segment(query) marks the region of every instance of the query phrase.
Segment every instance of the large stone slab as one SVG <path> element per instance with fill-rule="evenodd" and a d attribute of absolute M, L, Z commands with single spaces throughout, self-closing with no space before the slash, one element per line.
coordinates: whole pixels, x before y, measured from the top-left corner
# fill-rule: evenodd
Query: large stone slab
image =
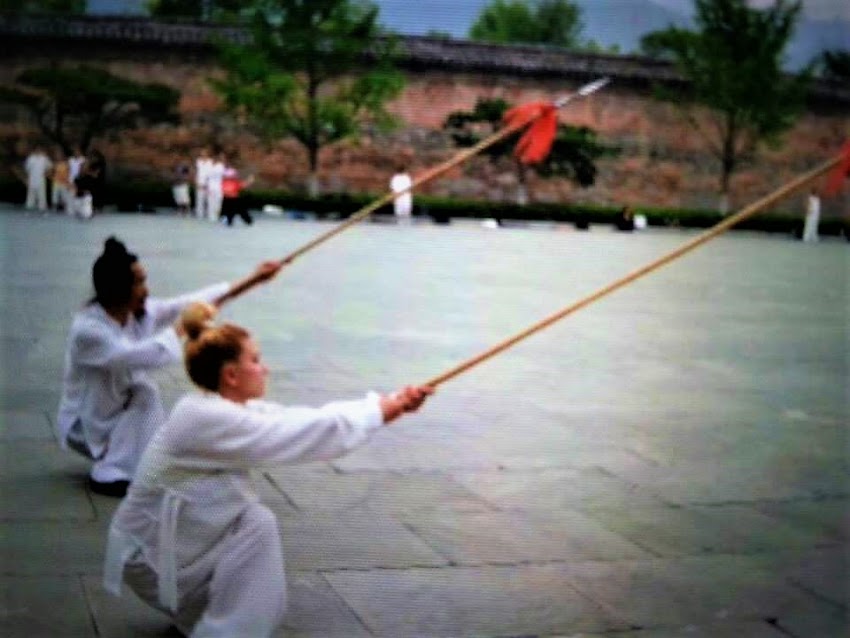
<path fill-rule="evenodd" d="M 365 471 L 420 471 L 462 469 L 496 469 L 499 465 L 498 458 L 480 447 L 475 441 L 469 438 L 454 438 L 449 446 L 445 441 L 432 436 L 425 430 L 416 431 L 414 414 L 405 425 L 378 432 L 367 444 L 344 457 L 332 462 L 333 466 L 344 472 Z"/>
<path fill-rule="evenodd" d="M 850 611 L 846 608 L 837 607 L 830 610 L 811 610 L 800 612 L 782 613 L 776 621 L 776 626 L 787 634 L 797 638 L 829 638 L 844 637 L 850 634 Z"/>
<path fill-rule="evenodd" d="M 395 638 L 427 636 L 484 636 L 547 635 L 570 632 L 621 630 L 627 628 L 622 622 L 576 592 L 563 572 L 548 566 L 504 567 L 395 570 L 376 570 L 365 572 L 331 572 L 324 575 L 374 635 Z"/>
<path fill-rule="evenodd" d="M 442 554 L 449 557 L 453 564 L 465 565 L 486 564 L 510 564 L 549 561 L 611 560 L 644 558 L 651 556 L 639 547 L 578 512 L 561 512 L 558 516 L 541 513 L 533 514 L 512 511 L 491 512 L 424 511 L 401 515 L 402 520 L 420 537 Z"/>
<path fill-rule="evenodd" d="M 647 465 L 638 469 L 630 468 L 614 472 L 622 479 L 636 484 L 667 502 L 679 504 L 712 504 L 735 503 L 765 500 L 802 499 L 818 496 L 845 496 L 850 488 L 844 478 L 845 470 L 838 461 L 827 464 L 809 464 L 804 461 L 798 462 L 797 468 L 789 467 L 787 474 L 778 474 L 773 464 L 749 461 L 742 459 L 733 464 L 727 459 L 719 459 L 715 462 L 705 461 L 678 465 L 673 467 Z"/>
<path fill-rule="evenodd" d="M 438 472 L 409 474 L 394 472 L 349 472 L 341 473 L 323 470 L 296 468 L 269 470 L 269 474 L 281 490 L 299 510 L 307 511 L 316 510 L 332 511 L 354 509 L 365 507 L 378 512 L 404 512 L 422 509 L 485 510 L 490 509 L 486 502 L 444 474 Z"/>
<path fill-rule="evenodd" d="M 790 523 L 796 526 L 809 531 L 830 536 L 837 539 L 846 541 L 850 540 L 850 499 L 842 498 L 835 499 L 825 499 L 784 502 L 768 502 L 756 503 L 753 507 L 759 511 L 777 520 Z"/>
<path fill-rule="evenodd" d="M 618 507 L 628 505 L 657 505 L 661 502 L 637 485 L 620 479 L 598 468 L 580 469 L 560 469 L 547 468 L 538 470 L 452 472 L 451 477 L 499 508 L 537 510 L 564 509 L 582 509 L 590 507 Z"/>
<path fill-rule="evenodd" d="M 12 478 L 0 478 L 0 500 L 3 504 L 3 508 L 0 512 L 0 521 L 6 522 L 25 521 L 93 521 L 97 517 L 82 476 L 72 476 L 62 473 L 54 473 L 29 478 L 23 481 Z"/>
<path fill-rule="evenodd" d="M 4 575 L 0 576 L 0 591 L 2 595 L 0 613 L 0 634 L 6 638 L 24 638 L 70 636 L 82 638 L 95 638 L 99 636 L 91 620 L 85 594 L 79 577 L 75 575 L 59 576 L 44 575 L 40 576 Z M 2 564 L 5 572 L 5 558 Z"/>
<path fill-rule="evenodd" d="M 10 461 L 0 465 L 0 478 L 13 478 L 20 481 L 50 477 L 56 480 L 67 480 L 74 481 L 87 474 L 90 467 L 90 461 L 75 452 L 61 449 L 58 443 L 51 439 L 24 439 L 0 441 L 0 458 Z"/>
<path fill-rule="evenodd" d="M 283 539 L 284 557 L 287 569 L 309 571 L 331 569 L 401 568 L 419 566 L 437 567 L 448 564 L 447 560 L 393 518 L 365 510 L 337 513 L 310 513 L 295 517 L 281 517 L 279 523 Z"/>
<path fill-rule="evenodd" d="M 62 451 L 52 438 L 20 438 L 0 441 L 0 458 L 3 462 L 0 466 L 0 496 L 4 505 L 0 520 L 6 521 L 65 520 L 90 521 L 94 519 L 94 511 L 85 484 L 85 479 L 90 463 L 75 453 Z"/>
<path fill-rule="evenodd" d="M 121 597 L 115 597 L 103 588 L 100 576 L 89 575 L 83 578 L 86 595 L 91 609 L 92 622 L 97 628 L 97 636 L 101 638 L 180 638 L 184 635 L 175 628 L 167 616 L 151 607 L 137 597 L 129 587 L 123 586 Z"/>
<path fill-rule="evenodd" d="M 719 620 L 747 620 L 777 618 L 782 614 L 801 613 L 828 613 L 832 606 L 804 592 L 762 566 L 756 559 L 749 557 L 718 556 L 711 558 L 693 558 L 631 562 L 570 564 L 563 567 L 572 582 L 581 592 L 634 626 L 645 627 L 710 623 Z"/>
<path fill-rule="evenodd" d="M 51 522 L 0 522 L 0 563 L 4 574 L 17 576 L 44 575 L 72 575 L 100 573 L 102 566 L 102 559 L 106 543 L 105 529 L 96 522 L 89 523 L 67 520 Z"/>
<path fill-rule="evenodd" d="M 34 407 L 32 410 L 0 411 L 0 441 L 23 439 L 53 439 L 51 421 L 46 411 L 41 411 Z"/>
<path fill-rule="evenodd" d="M 559 636 L 554 638 L 704 638 L 787 638 L 788 634 L 770 622 L 764 621 L 740 621 L 722 622 L 703 624 L 692 624 L 653 628 L 642 630 L 619 632 L 610 632 L 602 634 L 588 634 L 584 633 L 567 636 Z M 807 634 L 811 638 L 828 638 L 827 635 Z"/>
<path fill-rule="evenodd" d="M 752 557 L 760 567 L 773 573 L 777 578 L 784 579 L 801 589 L 820 599 L 850 610 L 850 556 L 846 545 L 830 548 L 812 548 L 804 550 L 771 553 Z"/>
<path fill-rule="evenodd" d="M 614 509 L 593 509 L 586 513 L 599 521 L 607 528 L 660 556 L 670 557 L 718 553 L 728 554 L 749 553 L 798 547 L 806 548 L 836 542 L 832 538 L 816 533 L 811 533 L 792 525 L 779 522 L 750 508 L 742 506 L 694 507 L 672 507 L 663 505 L 655 507 L 630 507 Z"/>
<path fill-rule="evenodd" d="M 358 638 L 371 636 L 355 613 L 332 587 L 322 575 L 303 572 L 288 572 L 287 577 L 289 602 L 283 628 L 275 634 L 279 638 L 321 637 L 332 638 Z"/>

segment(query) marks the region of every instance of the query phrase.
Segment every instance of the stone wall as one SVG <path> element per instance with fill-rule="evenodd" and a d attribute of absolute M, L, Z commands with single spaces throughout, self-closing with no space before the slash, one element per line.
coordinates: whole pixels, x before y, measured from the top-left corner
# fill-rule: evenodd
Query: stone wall
<path fill-rule="evenodd" d="M 209 50 L 181 43 L 119 42 L 65 37 L 51 40 L 19 39 L 4 53 L 0 81 L 8 85 L 23 68 L 52 64 L 97 63 L 114 73 L 143 81 L 159 81 L 181 89 L 181 126 L 159 125 L 96 141 L 96 146 L 104 152 L 114 175 L 126 178 L 168 178 L 175 161 L 191 156 L 201 144 L 219 144 L 238 153 L 242 167 L 257 174 L 259 186 L 299 188 L 306 180 L 306 153 L 293 141 L 283 141 L 267 147 L 217 112 L 218 102 L 207 81 L 218 72 Z M 620 146 L 621 155 L 600 161 L 597 185 L 584 190 L 563 179 L 530 179 L 532 200 L 668 206 L 709 207 L 716 205 L 719 167 L 702 138 L 684 121 L 674 106 L 653 100 L 648 80 L 633 70 L 614 74 L 612 84 L 591 97 L 572 103 L 561 112 L 562 122 L 592 127 L 606 144 Z M 512 103 L 549 99 L 569 92 L 600 73 L 593 68 L 618 59 L 598 55 L 601 61 L 585 56 L 583 72 L 571 70 L 557 73 L 536 69 L 531 74 L 502 63 L 490 69 L 466 61 L 463 65 L 442 59 L 407 64 L 407 87 L 390 108 L 402 125 L 393 133 L 369 135 L 322 150 L 320 176 L 325 191 L 383 192 L 397 164 L 404 163 L 416 173 L 452 156 L 456 151 L 440 126 L 451 111 L 470 109 L 480 97 L 501 97 Z M 740 170 L 733 179 L 732 204 L 737 207 L 758 198 L 835 153 L 850 133 L 850 103 L 841 94 L 819 98 L 783 139 L 781 147 L 763 150 L 757 162 Z M 516 177 L 510 166 L 495 166 L 483 158 L 475 158 L 425 188 L 430 194 L 510 201 L 516 193 Z M 7 162 L 21 156 L 37 134 L 22 112 L 4 107 L 0 129 L 0 148 L 6 148 Z M 850 213 L 846 197 L 826 203 L 827 214 Z M 520 61 L 533 59 L 541 51 L 532 49 L 517 58 L 516 48 L 503 48 Z M 633 57 L 623 63 L 635 64 Z"/>

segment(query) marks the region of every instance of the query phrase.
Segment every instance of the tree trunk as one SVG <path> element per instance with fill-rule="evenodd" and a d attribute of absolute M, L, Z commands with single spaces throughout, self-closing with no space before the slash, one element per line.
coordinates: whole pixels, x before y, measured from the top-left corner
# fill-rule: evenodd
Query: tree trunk
<path fill-rule="evenodd" d="M 529 195 L 528 190 L 526 168 L 521 163 L 517 162 L 517 176 L 518 180 L 516 194 L 516 203 L 521 206 L 526 206 L 529 202 Z"/>
<path fill-rule="evenodd" d="M 320 182 L 317 173 L 311 171 L 307 179 L 307 193 L 309 197 L 314 198 L 318 197 L 321 193 Z"/>
<path fill-rule="evenodd" d="M 308 109 L 308 138 L 307 147 L 308 153 L 310 174 L 308 178 L 307 185 L 308 195 L 311 197 L 317 197 L 320 193 L 320 184 L 318 176 L 318 155 L 320 146 L 319 137 L 319 126 L 316 101 L 318 98 L 318 83 L 312 70 L 308 70 L 308 85 L 307 89 Z"/>

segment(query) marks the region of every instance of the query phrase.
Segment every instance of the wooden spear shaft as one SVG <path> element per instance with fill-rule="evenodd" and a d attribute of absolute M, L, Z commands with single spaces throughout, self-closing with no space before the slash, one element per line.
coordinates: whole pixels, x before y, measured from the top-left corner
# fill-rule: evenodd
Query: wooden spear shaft
<path fill-rule="evenodd" d="M 288 263 L 365 218 L 383 206 L 392 202 L 395 198 L 416 188 L 434 179 L 479 153 L 483 150 L 504 139 L 533 122 L 537 117 L 516 122 L 499 130 L 473 146 L 460 152 L 450 159 L 427 171 L 414 180 L 410 186 L 402 191 L 388 193 L 354 213 L 346 220 L 325 233 L 315 238 L 294 251 L 280 261 L 284 264 Z M 575 93 L 560 99 L 554 103 L 556 108 L 560 108 L 574 99 L 588 95 L 608 83 L 608 78 L 602 78 L 582 87 Z"/>
<path fill-rule="evenodd" d="M 435 387 L 494 356 L 565 317 L 652 272 L 713 239 L 736 224 L 775 203 L 827 172 L 842 161 L 843 156 L 839 155 L 829 160 L 807 173 L 789 182 L 772 193 L 758 200 L 677 248 L 646 265 L 601 288 L 572 304 L 556 312 L 474 357 L 467 360 L 423 384 L 427 386 Z"/>

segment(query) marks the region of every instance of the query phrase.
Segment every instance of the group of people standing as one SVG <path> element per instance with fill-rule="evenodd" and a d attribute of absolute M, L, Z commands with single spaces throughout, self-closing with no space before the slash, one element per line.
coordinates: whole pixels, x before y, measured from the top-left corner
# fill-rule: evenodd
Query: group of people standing
<path fill-rule="evenodd" d="M 195 217 L 217 223 L 221 219 L 231 226 L 238 215 L 246 225 L 254 222 L 241 195 L 243 190 L 253 183 L 253 175 L 243 179 L 237 170 L 228 160 L 227 154 L 223 151 L 212 153 L 206 147 L 201 149 L 195 161 L 194 169 Z M 181 164 L 177 167 L 173 193 L 175 204 L 180 212 L 188 215 L 192 209 L 190 187 L 193 172 L 187 164 Z"/>
<path fill-rule="evenodd" d="M 274 513 L 261 503 L 248 476 L 252 468 L 335 458 L 365 443 L 377 429 L 420 407 L 433 388 L 409 385 L 391 394 L 368 393 L 363 399 L 331 402 L 319 408 L 291 407 L 263 400 L 268 372 L 252 334 L 238 325 L 216 322 L 217 308 L 278 274 L 284 261 L 261 262 L 250 275 L 233 283 L 221 282 L 172 299 L 149 298 L 146 271 L 138 257 L 116 238 L 108 238 L 92 269 L 94 296 L 75 316 L 68 339 L 62 394 L 55 427 L 61 444 L 93 460 L 88 487 L 94 493 L 123 498 L 109 527 L 104 570 L 104 587 L 118 595 L 124 582 L 144 601 L 168 615 L 181 632 L 194 638 L 270 637 L 279 625 L 286 609 L 286 583 L 279 531 Z M 187 374 L 197 388 L 179 400 L 168 418 L 151 372 L 182 358 Z"/>
<path fill-rule="evenodd" d="M 71 153 L 56 151 L 51 159 L 42 146 L 36 146 L 23 162 L 23 172 L 18 170 L 14 171 L 27 186 L 25 209 L 45 212 L 51 208 L 57 212 L 64 211 L 67 215 L 88 219 L 100 205 L 100 198 L 105 177 L 105 158 L 96 150 L 91 151 L 87 157 L 78 145 Z"/>

